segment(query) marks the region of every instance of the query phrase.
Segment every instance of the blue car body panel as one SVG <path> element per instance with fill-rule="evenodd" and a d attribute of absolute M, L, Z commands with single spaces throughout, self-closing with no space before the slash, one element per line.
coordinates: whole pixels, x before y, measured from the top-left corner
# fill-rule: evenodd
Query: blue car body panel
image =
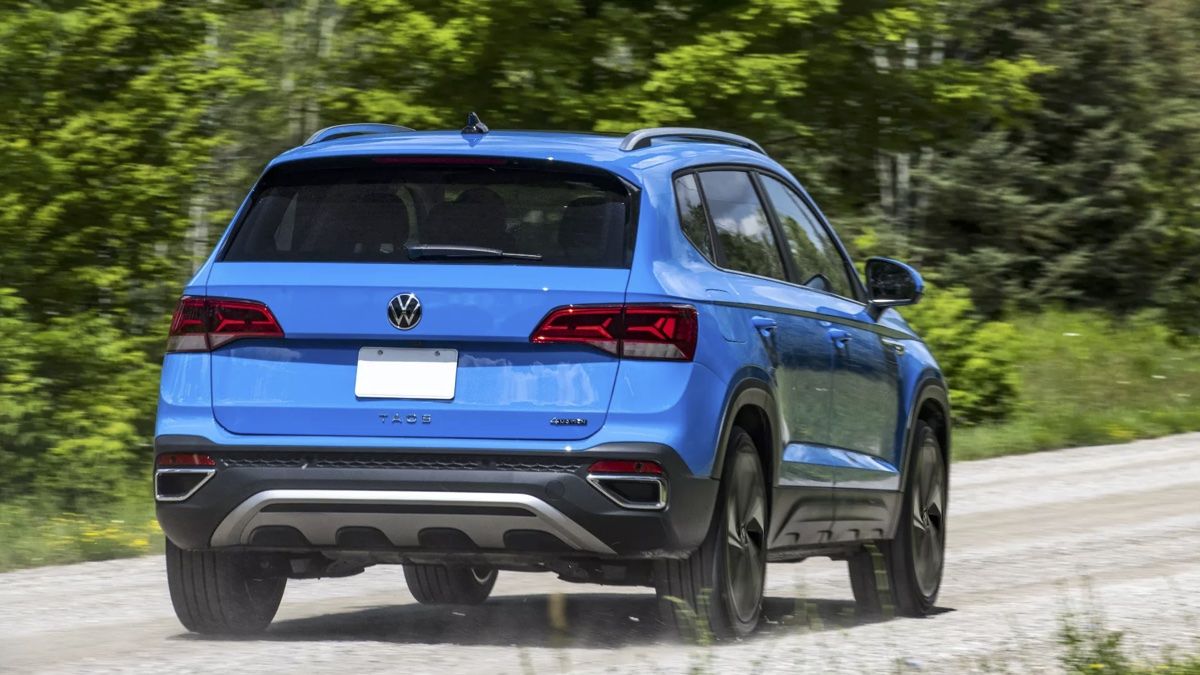
<path fill-rule="evenodd" d="M 902 485 L 906 448 L 916 415 L 929 400 L 945 406 L 945 386 L 932 355 L 894 309 L 874 315 L 866 303 L 790 283 L 720 269 L 702 255 L 681 232 L 672 179 L 680 171 L 712 164 L 768 171 L 808 198 L 802 187 L 780 164 L 757 152 L 715 143 L 663 143 L 629 153 L 618 149 L 620 138 L 588 134 L 498 132 L 468 137 L 451 131 L 355 136 L 283 152 L 266 170 L 286 164 L 357 156 L 478 157 L 516 158 L 599 168 L 627 182 L 639 203 L 631 267 L 614 269 L 506 265 L 223 262 L 220 257 L 231 235 L 228 230 L 183 294 L 258 300 L 272 308 L 287 336 L 282 340 L 240 340 L 209 353 L 172 353 L 165 356 L 156 434 L 198 436 L 222 445 L 578 453 L 612 442 L 653 442 L 671 446 L 694 475 L 719 477 L 722 435 L 732 420 L 734 395 L 747 386 L 760 387 L 774 404 L 776 447 L 771 481 L 780 489 L 824 490 L 830 498 L 839 489 L 897 491 Z M 530 344 L 529 337 L 540 317 L 559 305 L 681 302 L 698 308 L 699 338 L 694 360 L 683 362 L 621 359 L 589 348 Z M 361 346 L 415 346 L 459 349 L 458 385 L 454 401 L 360 400 L 354 396 L 355 355 Z M 401 334 L 387 324 L 383 307 L 399 291 L 419 294 L 426 313 L 420 329 Z M 392 424 L 396 413 L 433 416 L 430 424 Z M 584 426 L 551 426 L 548 419 L 561 416 L 587 419 Z M 828 529 L 836 515 L 817 515 L 818 529 Z M 232 221 L 240 220 L 253 193 Z"/>

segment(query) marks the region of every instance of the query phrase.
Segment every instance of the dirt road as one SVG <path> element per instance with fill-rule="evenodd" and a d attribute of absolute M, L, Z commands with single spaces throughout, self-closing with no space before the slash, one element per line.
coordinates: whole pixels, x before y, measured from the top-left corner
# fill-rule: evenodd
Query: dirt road
<path fill-rule="evenodd" d="M 702 649 L 669 641 L 655 628 L 652 591 L 571 585 L 548 575 L 502 573 L 492 600 L 477 609 L 456 610 L 419 607 L 407 592 L 400 568 L 380 566 L 354 578 L 290 583 L 277 620 L 265 638 L 239 641 L 201 639 L 184 633 L 172 615 L 160 557 L 46 568 L 0 574 L 0 670 L 15 672 L 148 672 L 390 673 L 735 672 L 1034 672 L 1055 670 L 1059 649 L 1054 637 L 1064 612 L 1072 609 L 1088 618 L 1100 613 L 1109 627 L 1124 630 L 1134 653 L 1156 660 L 1167 647 L 1200 654 L 1200 433 L 1157 440 L 956 464 L 952 471 L 948 567 L 937 617 L 858 624 L 853 620 L 844 564 L 821 560 L 769 568 L 767 623 L 760 635 L 737 644 Z"/>

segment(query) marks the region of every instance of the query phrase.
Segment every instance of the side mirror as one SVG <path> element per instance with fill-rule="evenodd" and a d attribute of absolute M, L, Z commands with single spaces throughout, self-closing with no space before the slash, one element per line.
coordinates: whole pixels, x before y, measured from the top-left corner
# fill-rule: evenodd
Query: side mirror
<path fill-rule="evenodd" d="M 870 308 L 876 315 L 885 308 L 917 304 L 924 292 L 924 282 L 919 273 L 913 268 L 903 263 L 888 258 L 869 258 L 866 263 L 866 279 Z"/>

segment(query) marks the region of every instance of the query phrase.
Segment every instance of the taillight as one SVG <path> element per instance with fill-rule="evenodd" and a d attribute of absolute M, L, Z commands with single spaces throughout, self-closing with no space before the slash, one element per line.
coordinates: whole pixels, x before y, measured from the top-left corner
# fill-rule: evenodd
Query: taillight
<path fill-rule="evenodd" d="M 268 307 L 259 301 L 185 296 L 179 302 L 172 319 L 167 348 L 167 352 L 196 351 L 210 351 L 237 339 L 253 337 L 264 338 L 276 338 L 284 336 L 283 330 Z"/>
<path fill-rule="evenodd" d="M 681 305 L 579 305 L 556 308 L 545 317 L 531 336 L 531 341 L 538 344 L 561 343 L 586 344 L 625 358 L 678 360 L 689 361 L 694 358 L 698 332 L 697 312 L 694 307 Z"/>

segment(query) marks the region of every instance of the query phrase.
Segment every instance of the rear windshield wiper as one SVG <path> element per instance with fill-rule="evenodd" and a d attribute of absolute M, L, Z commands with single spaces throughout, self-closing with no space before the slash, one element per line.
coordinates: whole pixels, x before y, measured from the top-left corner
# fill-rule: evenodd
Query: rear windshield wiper
<path fill-rule="evenodd" d="M 488 259 L 486 258 L 529 260 L 541 260 L 543 256 L 539 254 L 510 252 L 495 248 L 455 245 L 414 244 L 404 246 L 410 260 L 429 259 Z"/>

